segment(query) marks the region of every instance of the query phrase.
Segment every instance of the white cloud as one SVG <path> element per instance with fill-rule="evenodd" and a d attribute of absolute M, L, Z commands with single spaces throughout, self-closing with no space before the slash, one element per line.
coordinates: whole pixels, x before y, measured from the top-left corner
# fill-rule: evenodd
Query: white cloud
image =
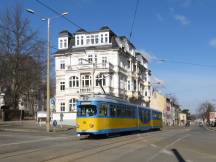
<path fill-rule="evenodd" d="M 175 20 L 179 21 L 182 25 L 189 25 L 190 24 L 190 20 L 186 17 L 182 15 L 174 15 Z"/>
<path fill-rule="evenodd" d="M 209 45 L 215 48 L 216 48 L 216 38 L 214 38 L 210 40 Z"/>

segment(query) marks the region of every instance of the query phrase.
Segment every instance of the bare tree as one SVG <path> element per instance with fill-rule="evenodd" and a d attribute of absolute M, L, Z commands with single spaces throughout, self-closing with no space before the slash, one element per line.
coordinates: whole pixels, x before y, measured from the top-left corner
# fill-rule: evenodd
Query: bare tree
<path fill-rule="evenodd" d="M 42 74 L 45 60 L 43 55 L 44 51 L 44 41 L 42 41 L 38 38 L 38 34 L 36 31 L 32 31 L 30 27 L 30 23 L 28 19 L 22 17 L 22 10 L 20 6 L 16 4 L 15 8 L 8 9 L 3 13 L 1 13 L 0 22 L 0 86 L 5 88 L 6 92 L 5 100 L 6 104 L 14 108 L 14 109 L 18 108 L 19 102 L 21 98 L 26 96 L 32 93 L 37 93 L 40 88 L 40 83 L 42 79 Z"/>
<path fill-rule="evenodd" d="M 209 121 L 209 116 L 210 112 L 215 111 L 215 109 L 214 104 L 211 103 L 207 101 L 203 103 L 202 103 L 199 108 L 198 111 L 199 115 L 202 119 L 204 121 L 205 120 Z"/>

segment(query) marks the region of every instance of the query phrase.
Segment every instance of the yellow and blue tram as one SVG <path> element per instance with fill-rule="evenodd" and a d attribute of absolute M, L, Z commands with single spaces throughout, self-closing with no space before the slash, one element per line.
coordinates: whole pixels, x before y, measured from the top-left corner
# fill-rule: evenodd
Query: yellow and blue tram
<path fill-rule="evenodd" d="M 123 132 L 128 131 L 134 131 L 141 130 L 139 131 L 155 129 L 160 129 L 162 125 L 162 112 L 149 108 L 138 105 L 132 104 L 126 101 L 115 98 L 99 98 L 95 97 L 97 98 L 93 98 L 86 100 L 79 100 L 77 103 L 77 120 L 76 118 L 77 126 L 77 133 L 81 135 L 90 135 L 107 134 Z"/>

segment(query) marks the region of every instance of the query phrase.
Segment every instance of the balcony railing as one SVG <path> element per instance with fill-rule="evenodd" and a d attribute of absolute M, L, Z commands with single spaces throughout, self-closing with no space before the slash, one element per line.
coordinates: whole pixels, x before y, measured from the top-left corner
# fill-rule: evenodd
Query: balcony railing
<path fill-rule="evenodd" d="M 76 70 L 91 69 L 113 69 L 114 67 L 114 65 L 110 63 L 101 63 L 97 64 L 89 63 L 81 63 L 83 64 L 73 65 L 67 66 L 67 70 Z"/>
<path fill-rule="evenodd" d="M 80 92 L 81 94 L 92 93 L 92 88 L 90 87 L 82 87 L 81 89 L 80 87 Z"/>

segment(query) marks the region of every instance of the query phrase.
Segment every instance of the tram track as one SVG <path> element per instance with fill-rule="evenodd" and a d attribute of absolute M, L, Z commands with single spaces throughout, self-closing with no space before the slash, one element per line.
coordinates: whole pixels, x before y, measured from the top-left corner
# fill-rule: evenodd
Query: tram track
<path fill-rule="evenodd" d="M 81 151 L 77 151 L 64 153 L 60 155 L 55 156 L 55 155 L 47 159 L 41 160 L 44 161 L 64 161 L 66 160 L 61 159 L 65 159 L 69 158 L 66 161 L 71 161 L 71 160 L 75 161 L 80 159 L 85 158 L 88 156 L 92 156 L 98 153 L 104 152 L 113 149 L 117 148 L 134 143 L 139 143 L 140 141 L 144 142 L 144 140 L 148 140 L 150 138 L 155 135 L 159 135 L 160 136 L 172 130 L 164 130 L 160 132 L 152 132 L 142 133 L 132 134 L 124 136 L 103 139 L 106 141 L 103 141 L 105 144 L 94 146 L 92 146 L 96 148 L 87 148 Z M 0 157 L 1 160 L 6 159 L 18 156 L 18 157 L 32 155 L 30 154 L 34 154 L 37 152 L 43 152 L 48 150 L 52 148 L 54 146 L 48 146 L 50 147 L 45 147 L 38 149 L 31 149 L 15 152 L 7 153 L 3 156 Z M 96 139 L 94 140 L 83 139 L 82 142 L 89 146 L 91 146 L 96 143 L 94 142 L 97 141 L 101 141 Z M 73 143 L 73 147 L 77 147 L 75 146 L 79 144 L 75 141 L 81 141 L 77 138 L 73 138 L 73 141 L 70 142 L 76 142 L 74 143 Z M 55 144 L 59 147 L 60 147 L 64 148 L 64 144 Z"/>
<path fill-rule="evenodd" d="M 74 152 L 72 153 L 59 156 L 54 157 L 43 161 L 44 162 L 56 162 L 60 161 L 63 162 L 76 161 L 87 158 L 88 157 L 96 155 L 96 154 L 108 151 L 112 149 L 117 149 L 123 146 L 124 146 L 137 143 L 144 142 L 142 143 L 147 143 L 148 139 L 153 137 L 149 135 L 161 135 L 166 133 L 171 130 L 165 130 L 167 131 L 159 132 L 149 132 L 148 135 L 146 133 L 145 135 L 141 134 L 135 134 L 136 138 L 134 138 L 132 139 L 130 138 L 132 137 L 126 137 L 128 138 L 121 139 L 121 141 L 116 142 L 115 140 L 113 143 L 113 141 L 107 144 L 102 145 L 97 147 L 90 150 L 86 150 Z M 131 139 L 132 140 L 126 141 L 126 139 L 127 139 Z"/>

